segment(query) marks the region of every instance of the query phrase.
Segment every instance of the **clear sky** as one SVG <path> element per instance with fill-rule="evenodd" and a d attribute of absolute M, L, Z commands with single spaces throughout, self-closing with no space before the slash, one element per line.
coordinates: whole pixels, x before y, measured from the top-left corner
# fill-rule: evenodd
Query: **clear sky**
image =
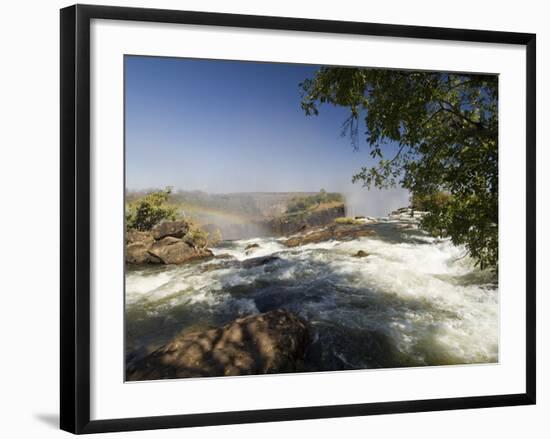
<path fill-rule="evenodd" d="M 178 189 L 213 192 L 292 191 L 352 191 L 361 194 L 368 191 L 351 185 L 351 177 L 363 165 L 371 163 L 366 141 L 358 152 L 353 150 L 349 138 L 340 137 L 342 124 L 348 114 L 344 108 L 329 106 L 321 107 L 319 116 L 306 116 L 300 106 L 301 97 L 299 83 L 314 73 L 319 66 L 288 64 L 130 56 L 125 56 L 126 187 L 130 189 L 158 188 L 171 185 Z"/>

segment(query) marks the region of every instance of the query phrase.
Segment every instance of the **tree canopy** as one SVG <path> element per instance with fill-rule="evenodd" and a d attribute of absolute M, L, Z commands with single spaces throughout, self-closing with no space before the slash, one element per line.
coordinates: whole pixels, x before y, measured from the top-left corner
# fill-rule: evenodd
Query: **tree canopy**
<path fill-rule="evenodd" d="M 302 83 L 302 107 L 307 115 L 317 115 L 323 103 L 349 108 L 349 116 L 343 123 L 343 135 L 349 135 L 354 148 L 359 148 L 363 132 L 372 157 L 376 159 L 376 165 L 362 167 L 352 178 L 352 182 L 360 182 L 367 187 L 389 188 L 398 185 L 407 189 L 430 208 L 429 212 L 421 221 L 421 226 L 433 233 L 448 235 L 456 245 L 465 245 L 471 255 L 482 267 L 497 267 L 498 261 L 498 78 L 494 75 L 487 75 L 357 68 L 323 67 Z"/>

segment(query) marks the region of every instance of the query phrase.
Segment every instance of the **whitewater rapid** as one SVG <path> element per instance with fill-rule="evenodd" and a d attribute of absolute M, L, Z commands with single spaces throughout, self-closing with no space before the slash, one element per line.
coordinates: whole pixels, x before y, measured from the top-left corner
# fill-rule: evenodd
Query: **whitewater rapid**
<path fill-rule="evenodd" d="M 282 238 L 263 238 L 226 242 L 213 249 L 216 255 L 241 261 L 267 255 L 278 256 L 266 264 L 248 268 L 220 264 L 220 258 L 184 266 L 160 266 L 127 270 L 126 279 L 127 360 L 150 352 L 182 330 L 191 331 L 222 325 L 239 316 L 283 308 L 296 313 L 308 322 L 313 340 L 306 356 L 305 367 L 310 371 L 498 362 L 499 321 L 498 290 L 494 273 L 477 269 L 463 248 L 455 246 L 447 239 L 432 238 L 419 230 L 412 219 L 383 219 L 373 227 L 378 235 L 345 242 L 331 241 L 291 248 L 284 247 Z M 360 250 L 368 252 L 367 258 L 353 256 Z M 251 244 L 258 244 L 258 248 L 246 250 Z"/>

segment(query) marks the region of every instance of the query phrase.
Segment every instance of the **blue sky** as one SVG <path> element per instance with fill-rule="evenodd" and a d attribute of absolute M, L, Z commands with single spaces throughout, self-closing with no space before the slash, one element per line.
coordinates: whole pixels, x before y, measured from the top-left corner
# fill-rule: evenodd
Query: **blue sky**
<path fill-rule="evenodd" d="M 331 191 L 342 191 L 351 186 L 351 177 L 363 165 L 371 163 L 366 142 L 359 152 L 352 150 L 349 138 L 340 137 L 342 123 L 348 114 L 343 107 L 322 106 L 319 116 L 306 116 L 300 106 L 300 82 L 314 74 L 318 66 L 287 64 L 131 56 L 125 56 L 126 186 L 131 189 L 173 186 L 178 189 L 214 192 L 269 191 L 317 191 L 322 188 Z"/>

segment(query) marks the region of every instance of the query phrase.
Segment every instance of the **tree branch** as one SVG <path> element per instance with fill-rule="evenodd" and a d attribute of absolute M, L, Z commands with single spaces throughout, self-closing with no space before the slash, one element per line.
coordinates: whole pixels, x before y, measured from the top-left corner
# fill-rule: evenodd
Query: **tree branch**
<path fill-rule="evenodd" d="M 474 121 L 468 118 L 453 106 L 450 102 L 442 100 L 443 101 L 438 101 L 442 110 L 450 113 L 460 118 L 466 122 L 477 127 L 477 128 L 485 130 L 486 128 L 479 122 Z M 441 104 L 447 104 L 450 108 L 445 107 L 445 106 Z"/>

